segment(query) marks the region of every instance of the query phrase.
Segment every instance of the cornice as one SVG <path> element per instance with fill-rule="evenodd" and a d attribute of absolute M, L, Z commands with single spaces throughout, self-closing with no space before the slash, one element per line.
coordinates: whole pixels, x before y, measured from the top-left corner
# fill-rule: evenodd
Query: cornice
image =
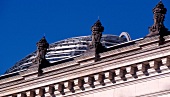
<path fill-rule="evenodd" d="M 157 35 L 159 36 L 147 37 L 142 40 L 135 42 L 138 44 L 140 45 L 138 46 L 149 45 L 152 43 L 155 43 L 159 41 L 159 37 L 161 36 Z"/>
<path fill-rule="evenodd" d="M 132 69 L 133 71 L 133 66 L 137 66 L 138 70 L 143 72 L 145 73 L 141 73 L 137 76 L 145 76 L 144 78 L 146 77 L 145 68 L 143 64 L 150 64 L 151 68 L 156 69 L 153 71 L 151 71 L 156 73 L 157 71 L 158 66 L 153 62 L 157 62 L 157 60 L 161 61 L 164 65 L 164 67 L 169 66 L 167 62 L 168 62 L 170 54 L 170 47 L 169 36 L 165 36 L 165 44 L 156 46 L 150 46 L 147 48 L 142 48 L 142 46 L 146 45 L 144 46 L 150 45 L 156 42 L 158 37 L 154 37 L 150 39 L 147 38 L 136 42 L 136 44 L 120 48 L 106 52 L 100 53 L 101 59 L 102 60 L 95 62 L 90 61 L 88 64 L 81 64 L 82 60 L 79 60 L 83 57 L 79 58 L 75 58 L 75 60 L 73 61 L 68 62 L 56 65 L 42 69 L 43 71 L 43 75 L 41 76 L 36 77 L 33 79 L 29 79 L 23 80 L 23 77 L 27 75 L 29 75 L 29 71 L 21 73 L 19 74 L 24 75 L 22 78 L 21 76 L 15 76 L 8 79 L 0 80 L 0 83 L 4 84 L 0 86 L 0 94 L 6 93 L 4 94 L 8 95 L 9 92 L 17 93 L 20 91 L 27 91 L 31 89 L 35 89 L 40 87 L 44 87 L 50 85 L 58 84 L 62 82 L 66 83 L 70 80 L 74 80 L 73 81 L 77 80 L 81 77 L 88 80 L 90 75 L 94 75 L 94 77 L 98 77 L 101 73 L 102 72 L 104 72 L 104 76 L 108 74 L 110 70 L 114 70 L 116 74 L 116 76 L 121 76 L 117 79 L 114 80 L 117 81 L 122 81 L 124 84 L 124 80 L 128 80 L 129 78 L 133 78 L 133 76 L 130 77 L 129 76 L 134 73 L 130 73 Z M 82 56 L 88 58 L 84 60 L 90 60 L 94 57 L 90 57 L 90 53 L 86 56 Z M 120 72 L 122 72 L 126 71 L 128 76 L 126 77 L 126 74 Z M 165 70 L 169 70 L 165 68 L 161 71 Z M 99 78 L 94 78 L 96 79 L 95 82 Z M 145 43 L 147 39 L 147 44 L 145 44 Z M 13 82 L 15 78 L 16 82 Z M 30 71 L 35 73 L 34 71 Z M 16 78 L 18 78 L 18 82 L 17 80 Z M 108 77 L 105 78 L 108 79 Z M 98 80 L 101 81 L 103 80 Z"/>
<path fill-rule="evenodd" d="M 148 81 L 148 77 L 150 81 L 151 80 L 153 79 L 150 79 L 151 77 L 156 76 L 160 78 L 161 78 L 161 75 L 165 76 L 168 72 L 168 76 L 169 75 L 169 71 L 170 72 L 168 68 L 167 69 L 165 65 L 164 67 L 166 68 L 160 70 L 163 72 L 160 74 L 156 72 L 154 71 L 156 70 L 149 69 L 148 73 L 151 75 L 147 76 L 143 75 L 143 73 L 140 73 L 138 70 L 138 78 L 134 79 L 132 75 L 131 77 L 129 74 L 125 77 L 127 77 L 127 81 L 120 80 L 122 79 L 118 76 L 115 78 L 116 83 L 114 84 L 112 83 L 108 80 L 105 81 L 105 83 L 106 85 L 101 87 L 98 82 L 97 84 L 96 82 L 98 78 L 98 74 L 94 74 L 95 80 L 96 78 L 95 85 L 96 86 L 94 90 L 100 88 L 103 88 L 113 86 L 120 87 L 120 85 L 123 86 L 121 85 L 126 85 L 126 83 L 130 84 L 128 83 L 134 81 L 136 82 L 138 80 L 140 81 L 142 79 L 147 79 Z M 34 88 L 31 88 L 32 87 L 38 84 L 42 84 L 42 83 L 43 82 L 37 82 L 39 83 L 32 83 L 31 86 L 28 85 L 27 86 L 25 85 L 21 87 L 17 87 L 17 89 L 14 89 L 13 87 L 12 91 L 14 91 L 14 92 L 18 90 L 18 89 L 22 89 L 24 92 L 26 88 L 27 89 L 28 86 L 32 89 Z M 54 84 L 48 81 L 51 81 L 49 80 L 45 82 L 44 81 L 43 84 L 45 83 L 47 83 L 47 85 L 40 86 L 42 87 L 46 87 L 48 85 L 56 85 Z M 86 90 L 85 91 L 90 91 L 92 89 L 87 85 L 85 85 Z M 106 74 L 110 72 L 105 72 L 106 79 L 108 79 L 108 75 L 109 74 Z M 86 83 L 87 80 L 85 79 L 88 79 L 88 75 L 87 78 L 85 75 L 84 79 Z M 68 91 L 65 93 L 69 92 L 68 93 L 67 95 L 71 95 L 69 94 L 74 95 Z M 2 92 L 8 93 L 8 91 L 4 91 Z M 116 72 L 116 76 L 118 73 L 119 72 Z M 67 81 L 63 82 L 66 83 L 67 83 Z M 80 91 L 80 92 L 84 92 L 84 91 Z M 75 81 L 77 80 L 75 79 L 74 79 Z M 126 68 L 128 68 L 127 66 Z M 116 69 L 115 71 L 117 71 Z M 128 70 L 127 72 L 129 72 Z M 98 86 L 99 84 L 99 87 Z"/>
<path fill-rule="evenodd" d="M 7 78 L 0 80 L 0 85 L 7 83 L 16 81 L 25 79 L 21 76 L 19 75 L 18 75 L 16 76 L 15 76 Z"/>
<path fill-rule="evenodd" d="M 43 80 L 42 81 L 38 80 L 37 81 L 33 81 L 30 83 L 33 87 L 37 87 L 35 86 L 39 84 L 40 86 L 40 83 L 43 87 L 42 83 L 46 83 L 47 84 L 43 86 L 45 86 L 49 84 L 53 84 L 54 82 L 50 82 L 51 79 L 51 81 L 55 81 L 55 84 L 56 83 L 61 82 L 65 80 L 66 80 L 70 79 L 67 77 L 70 76 L 74 77 L 72 76 L 76 77 L 77 76 L 78 78 L 77 72 L 79 72 L 81 76 L 81 72 L 80 71 L 82 70 L 78 71 L 74 73 L 72 71 L 72 74 L 68 75 L 70 74 L 65 74 L 67 75 L 58 77 L 56 76 L 50 76 L 53 78 L 47 78 L 47 81 Z M 96 75 L 97 72 L 101 72 L 101 69 L 102 67 L 95 68 L 94 66 L 95 69 L 91 69 L 93 70 L 91 71 L 88 69 L 83 71 L 87 74 L 86 75 L 94 74 L 95 73 Z M 19 86 L 15 85 L 17 86 L 14 86 L 17 87 L 16 91 L 17 89 L 18 91 L 19 87 L 23 90 L 23 88 L 26 89 L 25 87 L 30 87 L 31 88 L 29 84 L 28 85 L 24 84 L 26 85 L 22 84 L 19 84 Z M 12 88 L 13 87 L 8 87 L 13 89 L 14 87 Z M 111 64 L 112 66 L 114 65 L 112 64 Z M 117 64 L 116 62 L 115 64 Z M 105 68 L 107 68 L 106 66 Z M 69 71 L 68 73 L 70 73 Z M 7 90 L 6 88 L 5 90 Z M 66 79 L 63 79 L 64 78 Z M 62 79 L 64 80 L 61 80 Z M 21 86 L 23 87 L 20 87 Z"/>
<path fill-rule="evenodd" d="M 132 51 L 133 50 L 140 48 L 136 45 L 132 45 L 132 46 L 125 47 L 121 49 L 118 49 L 107 52 L 105 52 L 101 54 L 100 53 L 101 58 L 107 57 L 108 56 L 104 56 L 107 55 L 109 56 L 110 53 L 110 56 L 113 55 L 111 58 L 102 59 L 101 61 L 97 62 L 98 65 L 98 63 L 105 62 L 111 60 L 119 59 L 120 58 L 129 56 L 127 57 L 129 57 L 133 55 L 138 53 L 142 53 L 146 51 L 153 50 L 161 47 L 158 47 L 147 49 L 135 51 L 128 53 L 118 54 L 119 53 L 124 52 L 124 49 L 126 52 L 129 47 Z M 56 72 L 55 74 L 62 73 L 62 71 L 64 72 L 67 71 L 74 69 L 79 69 L 77 68 L 83 67 L 85 66 L 82 66 L 78 67 L 80 66 L 75 67 L 71 67 L 74 65 L 78 65 L 79 64 L 74 61 L 70 61 L 72 62 L 68 62 L 61 64 L 59 64 L 54 66 L 48 67 L 42 70 L 45 72 L 49 72 L 50 71 L 52 72 L 53 70 L 59 70 L 59 71 Z M 93 64 L 97 64 L 96 63 L 93 62 L 93 63 L 85 65 L 88 66 L 92 64 L 95 65 Z M 68 68 L 64 70 L 60 70 L 59 69 L 65 68 L 63 67 L 67 67 Z M 164 44 L 166 45 L 161 45 L 163 46 L 167 46 L 170 44 Z M 29 69 L 28 74 L 30 71 Z M 32 72 L 34 71 L 33 69 Z M 117 53 L 118 55 L 116 55 Z M 122 61 L 124 61 L 123 59 Z M 51 73 L 53 74 L 55 73 L 53 73 Z"/>
<path fill-rule="evenodd" d="M 72 66 L 80 65 L 76 62 L 74 61 L 70 61 L 72 62 L 68 62 L 56 65 L 48 67 L 43 69 L 43 73 L 49 72 L 55 70 L 57 70 L 65 68 L 70 68 Z"/>

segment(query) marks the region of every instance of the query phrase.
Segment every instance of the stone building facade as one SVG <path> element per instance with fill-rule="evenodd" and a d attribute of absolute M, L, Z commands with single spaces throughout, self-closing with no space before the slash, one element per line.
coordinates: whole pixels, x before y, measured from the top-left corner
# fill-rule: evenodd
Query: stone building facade
<path fill-rule="evenodd" d="M 153 26 L 149 28 L 150 32 L 146 37 L 116 45 L 109 48 L 106 48 L 101 45 L 100 41 L 104 28 L 99 20 L 92 26 L 92 42 L 89 46 L 89 50 L 82 55 L 78 57 L 68 59 L 54 63 L 50 63 L 44 58 L 48 44 L 44 37 L 42 40 L 45 40 L 37 43 L 38 49 L 37 56 L 31 66 L 26 70 L 10 74 L 0 76 L 0 97 L 170 97 L 170 37 L 168 29 L 164 26 L 163 22 L 166 14 L 166 10 L 161 0 L 153 10 L 154 16 L 154 22 Z"/>

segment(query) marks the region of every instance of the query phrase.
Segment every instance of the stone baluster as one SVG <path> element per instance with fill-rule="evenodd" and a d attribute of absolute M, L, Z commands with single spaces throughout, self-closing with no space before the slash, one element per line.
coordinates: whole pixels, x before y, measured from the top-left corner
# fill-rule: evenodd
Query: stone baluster
<path fill-rule="evenodd" d="M 93 88 L 95 88 L 94 84 L 95 80 L 93 75 L 89 75 L 91 76 L 88 76 L 88 80 L 87 84 L 88 84 Z"/>
<path fill-rule="evenodd" d="M 102 73 L 99 73 L 98 80 L 100 84 L 104 86 L 105 84 L 104 79 L 105 81 L 105 76 L 104 72 L 100 72 Z"/>
<path fill-rule="evenodd" d="M 138 78 L 137 73 L 138 70 L 137 65 L 132 65 L 129 73 L 135 78 Z"/>
<path fill-rule="evenodd" d="M 124 67 L 120 68 L 120 70 L 119 75 L 122 80 L 126 81 L 127 79 L 125 75 L 127 74 L 126 67 Z"/>
<path fill-rule="evenodd" d="M 73 94 L 75 92 L 74 87 L 75 85 L 73 80 L 69 80 L 68 83 L 68 88 Z"/>
<path fill-rule="evenodd" d="M 60 83 L 59 83 L 58 87 L 58 91 L 63 95 L 65 95 L 64 89 L 65 87 L 63 82 L 62 82 Z"/>
<path fill-rule="evenodd" d="M 85 82 L 83 77 L 82 77 L 78 79 L 78 86 L 81 90 L 85 90 L 84 86 Z"/>
<path fill-rule="evenodd" d="M 110 70 L 109 73 L 108 79 L 113 83 L 116 83 L 115 79 L 116 75 L 115 71 L 114 70 Z"/>
<path fill-rule="evenodd" d="M 142 67 L 141 71 L 147 76 L 149 75 L 148 70 L 150 68 L 150 64 L 149 66 L 148 62 L 144 62 L 143 64 L 142 62 Z"/>
<path fill-rule="evenodd" d="M 159 74 L 161 72 L 160 67 L 162 63 L 161 64 L 161 60 L 157 60 L 159 59 L 151 61 L 149 63 L 150 66 L 153 65 L 153 67 Z"/>

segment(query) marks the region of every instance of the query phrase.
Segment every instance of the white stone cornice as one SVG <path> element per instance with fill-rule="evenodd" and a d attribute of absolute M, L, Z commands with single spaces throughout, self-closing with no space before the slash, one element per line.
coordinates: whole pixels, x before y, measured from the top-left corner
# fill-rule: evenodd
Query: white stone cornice
<path fill-rule="evenodd" d="M 69 68 L 70 66 L 79 65 L 77 62 L 73 61 L 69 62 L 68 62 L 60 64 L 53 66 L 48 67 L 43 69 L 43 73 L 49 72 L 54 70 L 58 70 L 64 68 Z"/>
<path fill-rule="evenodd" d="M 40 89 L 35 89 L 36 95 L 39 96 L 37 95 L 42 95 L 42 92 L 41 92 L 43 88 L 38 88 Z M 138 80 L 142 78 L 143 80 L 143 78 L 147 78 L 152 76 L 154 74 L 155 76 L 155 74 L 158 75 L 160 74 L 154 73 L 149 72 L 152 74 L 152 75 L 148 76 L 142 76 L 144 77 L 140 76 L 141 77 L 136 80 Z M 119 80 L 121 79 L 116 79 L 117 82 L 114 84 L 112 85 L 119 85 L 120 83 L 124 83 L 126 82 Z M 88 76 L 87 79 L 85 82 L 88 82 L 89 78 L 88 80 Z M 128 77 L 128 81 L 135 80 L 133 79 L 129 80 L 129 79 Z M 87 85 L 86 89 L 87 87 L 87 91 L 89 86 Z M 115 75 L 119 75 L 119 70 L 118 73 Z M 162 74 L 161 75 L 165 73 L 167 72 L 162 72 Z M 170 72 L 169 69 L 168 72 Z M 154 72 L 153 70 L 152 72 Z M 97 83 L 96 85 L 98 85 Z M 96 83 L 96 82 L 95 81 L 95 83 Z M 106 84 L 106 86 L 107 86 L 107 85 Z M 67 86 L 66 85 L 66 87 L 67 87 Z"/>
<path fill-rule="evenodd" d="M 129 83 L 133 83 L 145 81 L 149 81 L 155 78 L 161 78 L 166 75 L 170 73 L 169 67 L 170 61 L 170 42 L 163 45 L 153 47 L 153 46 L 146 48 L 141 48 L 138 46 L 145 46 L 150 43 L 154 44 L 157 40 L 157 37 L 149 38 L 139 41 L 141 42 L 136 42 L 137 44 L 113 50 L 106 52 L 100 54 L 101 60 L 97 62 L 93 62 L 89 59 L 94 58 L 89 56 L 84 56 L 73 61 L 68 62 L 54 66 L 48 67 L 43 69 L 43 76 L 38 76 L 33 79 L 29 79 L 25 80 L 21 79 L 13 80 L 16 78 L 11 78 L 10 81 L 5 81 L 1 80 L 3 85 L 0 85 L 0 96 L 4 96 L 13 94 L 18 95 L 22 92 L 27 95 L 31 95 L 31 92 L 27 92 L 32 90 L 36 93 L 36 97 L 45 95 L 49 96 L 50 95 L 58 95 L 60 96 L 65 94 L 65 96 L 74 95 L 75 93 L 79 94 L 83 93 L 85 88 L 85 92 L 109 87 L 113 87 L 115 88 L 123 86 L 129 85 Z M 19 73 L 24 77 L 28 75 L 37 72 L 31 71 Z M 83 63 L 84 60 L 87 60 L 86 64 Z"/>
<path fill-rule="evenodd" d="M 116 75 L 119 75 L 119 70 Z M 41 84 L 42 86 L 39 86 L 39 87 L 46 86 Z M 37 91 L 40 91 L 40 89 L 36 89 Z M 122 79 L 116 79 L 118 81 Z M 46 83 L 49 85 L 49 83 L 45 82 Z M 34 87 L 37 87 L 34 85 Z M 23 91 L 25 88 L 24 89 L 22 88 Z M 37 85 L 38 83 L 36 83 Z M 25 85 L 24 87 L 26 87 Z M 14 92 L 16 92 L 13 90 Z M 41 94 L 39 94 L 40 96 Z M 86 82 L 86 81 L 85 81 Z M 122 81 L 121 81 L 122 82 Z M 51 83 L 51 82 L 50 82 Z M 39 83 L 40 84 L 40 83 Z M 17 89 L 16 89 L 17 90 Z"/>
<path fill-rule="evenodd" d="M 115 68 L 116 65 L 114 65 L 114 64 L 117 64 L 117 66 L 121 67 L 121 65 L 122 63 L 120 63 L 118 64 L 119 63 L 111 62 L 114 63 L 114 64 L 108 64 L 106 65 L 103 63 L 103 66 L 105 66 L 105 68 L 104 67 L 100 67 L 100 68 L 104 68 L 104 70 L 102 69 L 103 70 L 100 69 L 96 71 L 105 71 L 105 70 L 109 70 L 110 68 L 112 68 L 112 69 Z M 94 72 L 94 70 L 92 69 L 93 72 L 89 72 L 89 70 L 87 69 L 88 74 L 87 73 L 85 75 L 91 74 L 96 72 Z M 166 54 L 169 54 L 165 52 L 163 53 L 162 51 L 164 50 L 161 50 L 160 54 L 166 55 Z M 157 57 L 162 57 L 162 55 L 161 56 L 158 56 L 159 54 L 154 53 L 157 55 L 157 57 L 156 57 L 157 58 Z M 147 58 L 148 61 L 148 59 L 147 56 L 144 56 L 144 58 Z M 131 65 L 126 63 L 126 61 L 125 62 L 127 65 Z M 111 67 L 109 65 L 114 66 L 114 67 Z M 106 68 L 107 66 L 108 65 L 109 68 Z M 43 79 L 39 79 L 39 80 L 43 80 Z M 155 58 L 155 55 L 154 58 L 151 58 L 154 59 Z M 137 57 L 134 56 L 137 59 Z M 133 60 L 133 61 L 136 61 L 136 60 Z M 98 65 L 101 65 L 101 64 L 98 64 Z M 86 68 L 83 68 L 85 70 Z M 125 60 L 124 58 L 123 60 Z M 150 58 L 149 60 L 151 60 Z M 138 62 L 140 62 L 139 60 Z M 117 69 L 118 67 L 116 67 Z M 65 75 L 65 73 L 63 75 Z M 60 76 L 59 74 L 58 76 Z M 141 55 L 138 55 L 141 56 Z M 132 56 L 129 56 L 132 57 Z M 87 67 L 90 68 L 90 67 Z M 48 77 L 47 77 L 48 80 Z M 140 57 L 142 59 L 142 58 Z M 132 62 L 132 63 L 134 63 Z M 81 71 L 81 69 L 80 70 Z M 169 52 L 169 51 L 168 51 Z M 153 55 L 152 55 L 153 56 Z M 146 61 L 146 60 L 145 61 Z M 141 62 L 142 62 L 142 61 Z M 97 66 L 97 65 L 96 65 Z M 77 70 L 76 70 L 77 71 Z M 86 71 L 85 71 L 86 72 Z M 68 72 L 69 73 L 69 72 Z M 38 81 L 38 80 L 37 80 Z"/>
<path fill-rule="evenodd" d="M 162 52 L 159 54 L 165 54 L 165 53 L 162 53 Z M 153 59 L 156 57 L 152 58 Z M 113 63 L 115 62 L 110 62 Z M 119 66 L 121 67 L 120 64 Z M 167 54 L 168 54 L 167 52 L 166 55 Z M 142 56 L 141 54 L 140 56 Z M 123 60 L 125 60 L 124 58 Z M 151 60 L 150 58 L 149 60 Z M 136 61 L 135 59 L 134 61 Z M 161 51 L 162 51 L 162 50 L 161 49 Z M 145 56 L 144 55 L 144 57 L 145 57 Z M 158 55 L 158 57 L 159 57 L 159 56 Z M 161 55 L 161 57 L 162 57 L 162 56 Z M 136 57 L 135 56 L 135 58 L 136 58 Z M 117 63 L 116 62 L 116 64 L 117 64 Z M 100 65 L 100 64 L 99 63 L 99 65 Z M 84 67 L 84 69 L 85 69 L 85 68 Z M 100 71 L 100 70 L 99 69 L 99 71 Z"/>
<path fill-rule="evenodd" d="M 103 58 L 115 55 L 127 52 L 127 51 L 130 52 L 131 51 L 140 49 L 140 48 L 136 43 L 135 45 L 131 45 L 131 46 L 124 47 L 117 49 L 105 52 L 100 54 L 101 58 Z"/>
<path fill-rule="evenodd" d="M 159 36 L 155 36 L 153 37 L 149 37 L 145 38 L 142 40 L 135 42 L 141 46 L 146 45 L 150 45 L 148 44 L 154 43 L 159 41 Z"/>
<path fill-rule="evenodd" d="M 24 78 L 22 76 L 18 75 L 16 76 L 15 76 L 7 78 L 0 80 L 0 85 L 3 84 L 10 82 L 19 81 L 17 80 L 22 80 Z"/>

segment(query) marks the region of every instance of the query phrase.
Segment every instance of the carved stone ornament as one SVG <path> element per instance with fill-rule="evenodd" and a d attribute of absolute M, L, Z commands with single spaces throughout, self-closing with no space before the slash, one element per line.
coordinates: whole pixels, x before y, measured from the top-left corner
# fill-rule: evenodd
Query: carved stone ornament
<path fill-rule="evenodd" d="M 95 47 L 97 47 L 98 44 L 100 44 L 101 36 L 102 38 L 102 33 L 104 30 L 104 28 L 101 23 L 100 20 L 96 20 L 98 21 L 93 25 L 91 29 L 92 33 L 92 45 Z"/>
<path fill-rule="evenodd" d="M 102 36 L 102 32 L 104 31 L 104 28 L 101 23 L 100 20 L 97 20 L 95 24 L 91 27 L 92 35 L 92 41 L 89 47 L 90 49 L 94 49 L 95 53 L 95 61 L 96 59 L 96 62 L 99 57 L 99 53 L 102 52 L 103 47 L 104 48 L 101 43 L 100 41 Z"/>
<path fill-rule="evenodd" d="M 162 36 L 169 35 L 168 29 L 166 28 L 165 27 L 163 22 L 164 22 L 166 11 L 167 13 L 167 10 L 164 6 L 162 2 L 163 1 L 160 1 L 153 10 L 154 17 L 153 15 L 154 24 L 150 27 L 149 26 L 149 31 L 150 33 L 145 37 L 149 37 L 153 36 L 158 35 Z"/>
<path fill-rule="evenodd" d="M 37 44 L 37 58 L 41 60 L 45 60 L 45 56 L 47 52 L 47 47 L 48 49 L 49 45 L 46 40 L 44 36 Z"/>
<path fill-rule="evenodd" d="M 35 60 L 33 62 L 33 66 L 36 65 L 38 65 L 39 69 L 43 68 L 44 66 L 45 68 L 45 64 L 46 66 L 49 62 L 46 60 L 45 56 L 47 52 L 47 47 L 48 49 L 49 45 L 44 36 L 38 43 L 37 41 L 37 54 Z"/>

